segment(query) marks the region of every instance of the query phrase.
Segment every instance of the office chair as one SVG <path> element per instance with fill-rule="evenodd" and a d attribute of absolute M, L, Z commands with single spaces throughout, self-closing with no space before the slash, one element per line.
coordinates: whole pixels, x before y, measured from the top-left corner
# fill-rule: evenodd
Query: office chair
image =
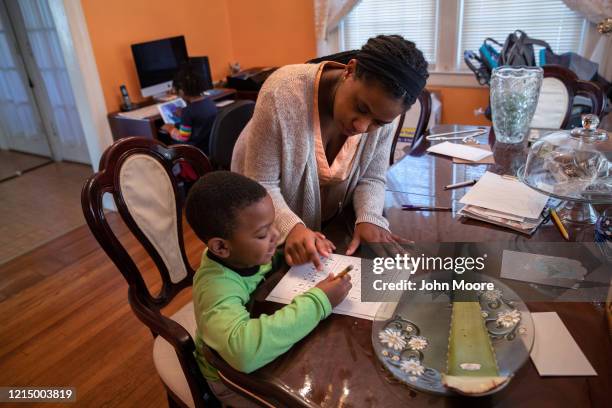
<path fill-rule="evenodd" d="M 220 169 L 229 170 L 231 166 L 231 162 L 234 146 L 240 134 L 253 115 L 255 105 L 254 101 L 242 100 L 234 103 L 220 110 L 216 118 L 211 131 L 209 145 L 210 158 L 214 169 Z"/>
<path fill-rule="evenodd" d="M 129 286 L 128 301 L 134 313 L 151 331 L 154 337 L 153 355 L 156 368 L 167 391 L 169 407 L 220 407 L 219 403 L 201 373 L 193 354 L 195 347 L 193 339 L 196 325 L 192 301 L 187 304 L 171 317 L 162 316 L 161 311 L 181 290 L 191 285 L 195 273 L 188 262 L 183 241 L 182 216 L 182 200 L 177 186 L 180 182 L 171 170 L 179 162 L 187 162 L 199 177 L 212 170 L 209 161 L 199 149 L 186 145 L 176 145 L 168 147 L 155 140 L 138 137 L 122 138 L 107 149 L 100 160 L 99 172 L 89 178 L 82 189 L 81 202 L 87 224 L 98 242 L 122 274 Z M 102 198 L 105 193 L 111 194 L 122 219 L 154 262 L 163 282 L 160 292 L 154 295 L 150 292 L 136 263 L 111 229 L 104 213 Z"/>

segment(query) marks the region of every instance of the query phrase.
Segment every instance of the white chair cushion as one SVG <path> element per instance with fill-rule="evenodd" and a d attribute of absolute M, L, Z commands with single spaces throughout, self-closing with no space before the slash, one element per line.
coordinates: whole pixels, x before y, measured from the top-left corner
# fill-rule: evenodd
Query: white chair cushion
<path fill-rule="evenodd" d="M 560 129 L 568 108 L 569 96 L 566 86 L 563 82 L 556 78 L 549 77 L 543 79 L 541 90 L 539 97 L 538 102 L 534 116 L 530 125 L 531 128 L 539 128 Z"/>
<path fill-rule="evenodd" d="M 161 256 L 168 270 L 172 282 L 177 282 L 187 276 L 187 270 L 182 259 L 178 236 L 178 226 L 175 197 L 171 180 L 163 166 L 156 159 L 144 154 L 134 154 L 123 162 L 120 171 L 120 186 L 123 197 L 130 213 L 140 228 Z"/>
<path fill-rule="evenodd" d="M 157 336 L 154 342 L 153 351 L 153 360 L 158 373 L 165 385 L 189 407 L 195 407 L 194 401 L 191 394 L 188 384 L 175 351 L 171 344 L 160 336 Z M 193 338 L 196 332 L 196 326 L 193 302 L 189 302 L 170 318 L 185 328 Z"/>

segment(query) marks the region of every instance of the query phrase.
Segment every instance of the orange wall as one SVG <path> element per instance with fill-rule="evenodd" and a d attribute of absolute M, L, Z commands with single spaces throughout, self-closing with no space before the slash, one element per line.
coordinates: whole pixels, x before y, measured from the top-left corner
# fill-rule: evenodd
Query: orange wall
<path fill-rule="evenodd" d="M 234 55 L 235 60 L 240 62 L 242 68 L 258 66 L 278 66 L 296 63 L 301 63 L 316 56 L 316 46 L 314 28 L 314 15 L 313 0 L 227 0 Z"/>
<path fill-rule="evenodd" d="M 442 104 L 442 124 L 488 125 L 492 123 L 487 120 L 483 114 L 475 116 L 474 111 L 480 108 L 484 109 L 488 106 L 489 100 L 489 89 L 485 87 L 473 88 L 447 87 L 426 87 L 436 93 Z"/>
<path fill-rule="evenodd" d="M 209 55 L 214 80 L 224 78 L 228 70 L 228 63 L 234 59 L 228 15 L 225 0 L 175 0 L 168 1 L 152 0 L 82 0 L 82 4 L 108 111 L 118 110 L 120 99 L 119 85 L 125 84 L 133 101 L 137 101 L 141 99 L 137 75 L 131 52 L 130 44 L 179 35 L 185 35 L 189 55 Z"/>
<path fill-rule="evenodd" d="M 108 109 L 112 111 L 118 110 L 120 102 L 119 85 L 126 84 L 133 101 L 141 99 L 136 71 L 129 44 L 177 35 L 185 35 L 189 55 L 209 55 L 214 80 L 224 79 L 228 70 L 228 63 L 238 61 L 243 68 L 258 66 L 276 66 L 303 62 L 316 56 L 313 0 L 173 0 L 169 2 L 162 0 L 81 0 Z M 461 124 L 490 124 L 482 115 L 474 116 L 474 110 L 488 105 L 488 90 L 484 88 L 429 87 L 432 91 L 437 91 L 442 103 L 442 122 Z"/>

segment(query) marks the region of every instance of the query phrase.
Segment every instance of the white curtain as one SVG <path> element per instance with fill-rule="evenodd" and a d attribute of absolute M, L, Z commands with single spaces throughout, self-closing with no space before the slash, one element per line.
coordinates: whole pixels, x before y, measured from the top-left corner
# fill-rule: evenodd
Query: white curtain
<path fill-rule="evenodd" d="M 563 0 L 568 7 L 584 15 L 591 23 L 596 24 L 607 18 L 612 17 L 612 0 Z M 586 57 L 599 64 L 599 74 L 609 81 L 612 81 L 612 34 L 603 35 L 602 33 L 592 53 Z"/>
<path fill-rule="evenodd" d="M 330 33 L 334 32 L 337 36 L 337 29 L 340 22 L 353 8 L 361 0 L 314 0 L 315 33 L 317 42 L 317 56 L 321 56 L 333 53 L 338 51 L 336 42 L 330 41 Z"/>

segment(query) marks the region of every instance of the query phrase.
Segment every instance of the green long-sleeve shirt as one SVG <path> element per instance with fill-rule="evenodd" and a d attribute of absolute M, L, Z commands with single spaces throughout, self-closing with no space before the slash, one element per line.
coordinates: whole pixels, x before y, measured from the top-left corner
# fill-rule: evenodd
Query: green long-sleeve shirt
<path fill-rule="evenodd" d="M 258 319 L 251 318 L 245 306 L 249 301 L 251 294 L 272 268 L 271 264 L 262 265 L 257 272 L 250 276 L 242 276 L 208 257 L 205 250 L 202 261 L 193 281 L 193 296 L 197 327 L 196 340 L 196 357 L 203 375 L 210 380 L 219 380 L 217 370 L 204 357 L 202 351 L 203 342 L 218 352 L 224 360 L 237 370 L 249 373 L 265 365 L 284 353 L 316 327 L 319 322 L 331 313 L 332 307 L 325 293 L 317 288 L 313 288 L 294 298 L 291 304 L 285 306 L 271 315 L 261 315 Z"/>

